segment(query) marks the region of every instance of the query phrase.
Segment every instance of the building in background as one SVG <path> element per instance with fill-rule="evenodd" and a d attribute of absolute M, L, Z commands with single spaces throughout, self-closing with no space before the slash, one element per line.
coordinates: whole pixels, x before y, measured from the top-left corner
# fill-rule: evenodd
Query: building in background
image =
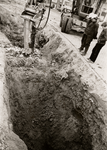
<path fill-rule="evenodd" d="M 65 0 L 52 0 L 52 2 L 51 6 L 52 6 L 57 9 L 60 10 L 60 9 L 62 5 Z M 50 2 L 50 0 L 46 0 L 46 6 L 48 6 Z"/>
<path fill-rule="evenodd" d="M 57 2 L 57 0 L 52 0 L 51 4 L 51 8 L 56 8 Z M 50 6 L 50 0 L 46 0 L 46 5 L 47 7 Z"/>
<path fill-rule="evenodd" d="M 107 0 L 106 1 L 102 7 L 101 10 L 100 16 L 101 20 L 106 21 L 107 23 Z"/>
<path fill-rule="evenodd" d="M 70 10 L 71 9 L 72 11 L 72 6 L 73 0 L 52 0 L 51 8 L 55 8 L 59 10 L 60 12 L 63 8 L 63 7 Z M 95 13 L 99 13 L 100 15 L 101 20 L 105 20 L 103 19 L 107 18 L 107 0 L 105 0 L 105 1 L 104 5 L 103 2 L 104 0 L 100 1 L 99 1 L 99 7 L 100 7 L 102 8 L 98 8 L 99 12 L 95 12 Z M 96 5 L 96 6 L 93 7 L 96 7 L 98 5 L 97 2 L 98 4 L 98 0 L 84 0 L 84 3 L 91 6 Z M 78 5 L 80 5 L 80 3 L 83 3 L 83 0 L 77 0 Z M 46 0 L 47 7 L 48 5 L 49 7 L 50 0 Z M 101 2 L 102 4 L 101 6 L 100 4 Z"/>
<path fill-rule="evenodd" d="M 57 0 L 57 7 L 55 7 L 59 10 L 62 10 L 63 8 L 63 7 L 70 10 L 72 9 L 72 4 L 73 0 Z"/>

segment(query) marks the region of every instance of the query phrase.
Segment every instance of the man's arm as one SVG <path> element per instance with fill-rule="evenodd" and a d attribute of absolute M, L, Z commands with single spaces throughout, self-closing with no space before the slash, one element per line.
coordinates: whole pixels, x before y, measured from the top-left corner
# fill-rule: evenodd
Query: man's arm
<path fill-rule="evenodd" d="M 99 26 L 98 22 L 95 27 L 94 35 L 94 39 L 97 39 L 98 30 Z"/>

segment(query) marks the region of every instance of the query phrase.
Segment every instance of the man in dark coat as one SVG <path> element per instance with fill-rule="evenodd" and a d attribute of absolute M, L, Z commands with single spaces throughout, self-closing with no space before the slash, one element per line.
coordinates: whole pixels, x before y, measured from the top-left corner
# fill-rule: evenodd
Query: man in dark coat
<path fill-rule="evenodd" d="M 96 15 L 94 15 L 96 16 L 92 18 L 88 18 L 87 23 L 87 25 L 84 32 L 81 42 L 81 47 L 79 48 L 80 52 L 83 50 L 84 50 L 81 54 L 84 55 L 86 55 L 87 52 L 91 42 L 92 42 L 93 39 L 96 39 L 98 31 L 99 24 L 98 26 L 97 19 L 98 19 Z M 84 49 L 85 47 L 85 50 Z"/>
<path fill-rule="evenodd" d="M 92 53 L 89 59 L 90 60 L 93 62 L 95 62 L 96 58 L 97 58 L 100 51 L 102 47 L 106 44 L 107 38 L 107 23 L 103 23 L 102 25 L 103 29 L 101 33 L 95 46 L 92 51 Z"/>

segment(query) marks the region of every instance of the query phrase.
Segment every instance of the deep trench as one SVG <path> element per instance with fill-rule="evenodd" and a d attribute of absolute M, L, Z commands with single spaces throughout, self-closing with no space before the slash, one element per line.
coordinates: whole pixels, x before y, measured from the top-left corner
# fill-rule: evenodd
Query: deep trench
<path fill-rule="evenodd" d="M 42 74 L 38 75 L 37 73 L 32 76 L 32 72 L 29 71 L 25 72 L 29 75 L 27 76 L 26 77 L 25 73 L 22 68 L 17 70 L 12 70 L 12 68 L 11 67 L 11 72 L 8 72 L 9 81 L 10 87 L 9 85 L 10 96 L 11 118 L 12 119 L 14 132 L 19 135 L 21 139 L 25 142 L 28 147 L 29 150 L 78 150 L 91 150 L 91 137 L 89 133 L 88 132 L 88 126 L 87 124 L 81 115 L 73 107 L 73 105 L 70 99 L 69 95 L 72 91 L 68 88 L 67 90 L 66 84 L 68 84 L 70 80 L 71 79 L 69 79 L 65 81 L 59 81 L 59 79 L 55 79 L 52 74 L 46 79 L 44 75 Z M 65 86 L 66 88 L 64 89 L 63 90 L 61 86 Z M 20 74 L 21 71 L 21 76 Z M 16 78 L 17 75 L 17 80 Z"/>
<path fill-rule="evenodd" d="M 89 100 L 88 99 L 84 99 L 84 95 L 88 95 L 87 86 L 83 85 L 80 79 L 80 76 L 76 74 L 72 69 L 67 72 L 67 78 L 62 78 L 59 72 L 63 64 L 62 56 L 58 54 L 54 54 L 51 59 L 54 59 L 54 68 L 52 62 L 44 56 L 42 50 L 42 56 L 33 55 L 27 58 L 25 57 L 19 57 L 19 54 L 14 53 L 14 46 L 12 50 L 7 50 L 6 55 L 6 78 L 9 91 L 9 101 L 11 112 L 11 119 L 13 126 L 13 131 L 24 141 L 28 148 L 28 150 L 93 150 L 92 139 L 92 134 L 90 134 L 90 129 L 93 128 L 94 133 L 94 125 L 96 130 L 98 128 L 98 136 L 100 136 L 99 126 L 97 126 L 93 120 L 91 112 L 90 113 L 89 123 L 87 120 L 87 112 L 91 109 L 90 111 L 94 112 L 95 107 L 93 103 L 91 108 Z M 60 38 L 56 38 L 56 43 L 58 43 L 56 47 L 51 46 L 49 45 L 45 50 L 49 48 L 57 49 L 60 44 L 61 40 Z M 95 101 L 95 99 L 92 100 Z"/>
<path fill-rule="evenodd" d="M 71 99 L 74 95 L 74 99 L 76 98 L 75 91 L 77 89 L 71 90 L 72 86 L 70 88 L 70 83 L 77 85 L 76 80 L 74 84 L 73 78 L 69 76 L 69 78 L 65 80 L 61 80 L 55 73 L 50 71 L 47 76 L 44 74 L 44 70 L 40 70 L 36 68 L 32 68 L 28 67 L 29 68 L 19 66 L 15 66 L 14 58 L 12 61 L 14 62 L 7 62 L 7 82 L 9 86 L 10 100 L 11 115 L 11 119 L 13 124 L 13 129 L 16 134 L 20 136 L 20 138 L 24 141 L 28 148 L 28 150 L 85 150 L 92 150 L 91 143 L 91 137 L 88 131 L 88 125 L 79 112 L 80 111 L 73 108 L 73 103 Z M 16 63 L 20 63 L 21 60 Z"/>
<path fill-rule="evenodd" d="M 24 141 L 27 146 L 28 150 L 107 150 L 107 138 L 106 134 L 105 134 L 107 130 L 104 123 L 104 113 L 99 104 L 100 98 L 94 94 L 93 95 L 88 92 L 88 86 L 81 82 L 81 78 L 75 71 L 72 67 L 73 66 L 72 61 L 75 55 L 71 55 L 73 51 L 71 47 L 70 53 L 68 50 L 69 48 L 65 46 L 66 44 L 62 42 L 60 37 L 56 36 L 55 33 L 50 34 L 50 38 L 49 36 L 50 31 L 46 29 L 46 35 L 48 35 L 49 39 L 48 43 L 46 47 L 41 48 L 41 41 L 37 48 L 40 49 L 35 50 L 31 57 L 26 58 L 21 56 L 23 45 L 23 24 L 17 25 L 11 18 L 8 12 L 5 12 L 4 15 L 0 21 L 0 28 L 3 33 L 5 33 L 13 45 L 15 45 L 11 47 L 10 45 L 3 46 L 6 48 L 6 66 L 5 70 L 6 74 L 6 82 L 9 92 L 9 102 L 11 113 L 11 118 L 9 118 L 13 125 L 13 131 Z M 71 68 L 66 73 L 66 68 L 71 62 Z M 0 7 L 1 11 L 3 9 Z M 18 46 L 17 48 L 14 46 Z"/>

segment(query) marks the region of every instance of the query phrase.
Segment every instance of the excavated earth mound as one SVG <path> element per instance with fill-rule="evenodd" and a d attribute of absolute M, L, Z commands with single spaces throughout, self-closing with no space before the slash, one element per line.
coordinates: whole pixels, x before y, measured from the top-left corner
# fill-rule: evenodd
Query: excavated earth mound
<path fill-rule="evenodd" d="M 11 47 L 7 44 L 6 53 L 6 82 L 8 86 L 9 94 L 9 104 L 11 113 L 10 117 L 13 127 L 13 131 L 24 141 L 28 148 L 28 150 L 107 150 L 107 121 L 106 117 L 107 113 L 106 102 L 107 98 L 105 85 L 102 82 L 85 63 L 81 56 L 77 53 L 75 48 L 58 34 L 52 30 L 51 31 L 49 25 L 43 32 L 39 32 L 37 37 L 43 33 L 49 40 L 42 48 L 38 49 L 35 48 L 34 54 L 32 54 L 28 57 L 24 57 L 21 53 L 22 49 L 15 47 Z M 105 94 L 101 94 L 104 89 Z"/>
<path fill-rule="evenodd" d="M 20 19 L 20 14 L 23 10 L 25 1 L 23 0 L 16 5 L 16 0 L 8 0 L 10 1 L 2 0 L 0 4 L 0 31 L 5 33 L 13 45 L 9 44 L 7 45 L 5 39 L 3 44 L 2 38 L 0 38 L 1 43 L 0 44 L 0 150 L 28 150 L 52 150 L 107 150 L 107 86 L 101 79 L 90 67 L 71 44 L 59 34 L 50 29 L 53 28 L 49 26 L 42 32 L 38 33 L 37 38 L 37 44 L 39 49 L 35 48 L 34 53 L 28 57 L 24 57 L 22 53 L 23 41 L 23 20 Z M 6 53 L 6 64 L 2 63 L 4 60 L 4 49 Z M 41 40 L 40 36 L 44 34 L 45 42 Z"/>
<path fill-rule="evenodd" d="M 15 0 L 0 0 L 0 31 L 4 33 L 8 38 L 14 46 L 24 47 L 22 46 L 24 46 L 23 42 L 24 44 L 23 35 L 23 19 L 21 17 L 21 12 L 23 11 L 24 5 L 24 0 L 21 0 L 21 2 L 19 2 Z"/>

